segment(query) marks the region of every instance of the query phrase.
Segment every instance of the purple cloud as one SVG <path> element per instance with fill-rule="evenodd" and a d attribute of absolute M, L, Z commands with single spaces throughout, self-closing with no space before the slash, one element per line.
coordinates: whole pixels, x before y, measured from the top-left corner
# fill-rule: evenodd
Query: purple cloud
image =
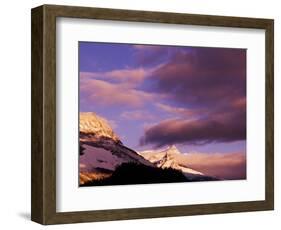
<path fill-rule="evenodd" d="M 191 144 L 198 145 L 215 142 L 215 143 L 224 142 L 230 142 L 242 140 L 246 140 L 246 113 L 244 109 L 242 109 L 235 111 L 231 109 L 214 113 L 209 115 L 205 118 L 197 119 L 192 120 L 184 118 L 170 119 L 159 123 L 150 127 L 146 128 L 144 135 L 140 140 L 140 145 L 153 144 L 157 147 L 174 144 Z"/>
<path fill-rule="evenodd" d="M 132 107 L 141 107 L 146 102 L 152 100 L 155 96 L 154 94 L 135 89 L 130 83 L 120 83 L 116 84 L 101 80 L 92 79 L 85 82 L 81 82 L 80 89 L 81 94 L 85 100 L 89 103 L 89 102 L 105 106 L 109 106 L 120 105 Z"/>
<path fill-rule="evenodd" d="M 199 144 L 223 142 L 231 142 L 246 139 L 246 51 L 241 49 L 201 48 L 197 48 L 191 52 L 177 51 L 167 63 L 156 69 L 150 78 L 154 81 L 153 90 L 161 93 L 165 92 L 174 104 L 182 105 L 177 107 L 159 103 L 157 105 L 159 109 L 175 114 L 175 118 L 160 122 L 146 129 L 143 136 L 140 141 L 141 145 L 152 144 L 158 147 L 173 144 Z"/>
<path fill-rule="evenodd" d="M 172 48 L 168 46 L 150 45 L 134 45 L 133 47 L 135 51 L 135 57 L 138 64 L 142 66 L 154 66 L 159 64 L 165 62 L 168 57 L 169 59 L 170 54 L 175 51 L 176 48 L 175 47 L 171 49 Z"/>
<path fill-rule="evenodd" d="M 245 152 L 240 152 L 236 153 L 211 153 L 213 154 L 207 153 L 190 153 L 179 156 L 181 164 L 185 166 L 199 171 L 207 175 L 213 176 L 222 179 L 228 179 L 232 180 L 237 179 L 246 179 L 246 156 Z"/>
<path fill-rule="evenodd" d="M 80 72 L 80 77 L 81 81 L 85 81 L 91 79 L 97 79 L 110 80 L 114 82 L 127 82 L 136 85 L 142 82 L 145 78 L 151 74 L 154 69 L 144 68 L 136 68 L 134 69 L 117 69 L 109 71 L 101 72 Z"/>
<path fill-rule="evenodd" d="M 131 132 L 135 134 L 130 140 L 135 146 L 141 137 L 141 145 L 150 144 L 157 146 L 180 143 L 197 144 L 223 142 L 229 142 L 246 139 L 246 49 L 239 49 L 196 47 L 164 46 L 154 45 L 94 44 L 92 50 L 89 44 L 85 48 L 81 60 L 90 60 L 98 64 L 94 67 L 83 64 L 80 70 L 80 106 L 83 111 L 94 110 L 105 116 L 109 116 L 120 119 L 121 124 L 129 119 L 135 124 L 138 130 L 150 121 L 155 122 L 145 129 L 143 135 L 127 128 L 124 124 L 124 133 Z"/>
<path fill-rule="evenodd" d="M 197 48 L 192 52 L 176 52 L 170 60 L 155 71 L 154 72 L 152 78 L 156 83 L 153 90 L 171 93 L 178 102 L 191 104 L 196 106 L 215 105 L 226 103 L 238 97 L 245 96 L 246 92 L 246 51 L 242 49 L 203 48 Z"/>
<path fill-rule="evenodd" d="M 136 110 L 132 111 L 125 111 L 119 116 L 123 119 L 128 120 L 152 120 L 156 118 L 154 115 L 146 111 L 140 110 Z"/>
<path fill-rule="evenodd" d="M 173 115 L 186 117 L 190 118 L 196 116 L 202 115 L 207 113 L 208 112 L 203 109 L 190 109 L 182 107 L 178 107 L 172 106 L 166 104 L 160 103 L 155 103 L 156 107 L 157 107 L 163 111 L 167 112 Z"/>

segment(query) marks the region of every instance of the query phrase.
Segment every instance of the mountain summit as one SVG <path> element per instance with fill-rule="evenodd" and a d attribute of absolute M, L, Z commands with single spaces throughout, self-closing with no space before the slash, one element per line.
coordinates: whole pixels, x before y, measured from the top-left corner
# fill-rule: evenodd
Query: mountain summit
<path fill-rule="evenodd" d="M 177 155 L 182 153 L 177 149 L 178 148 L 174 145 L 173 145 L 169 147 L 168 147 L 166 151 L 167 154 L 172 155 Z"/>
<path fill-rule="evenodd" d="M 172 168 L 180 171 L 186 176 L 189 178 L 192 177 L 204 176 L 204 174 L 200 172 L 187 167 L 183 165 L 181 165 L 180 161 L 180 157 L 181 153 L 177 148 L 175 145 L 173 145 L 163 150 L 157 150 L 145 151 L 138 153 L 142 156 L 158 167 L 163 168 Z"/>
<path fill-rule="evenodd" d="M 147 151 L 138 153 L 132 149 L 125 146 L 110 125 L 110 122 L 95 113 L 89 112 L 84 113 L 80 113 L 80 130 L 79 134 L 80 142 L 79 170 L 80 174 L 80 186 L 124 184 L 135 184 L 179 182 L 207 180 L 211 180 L 201 173 L 180 164 L 180 159 L 181 153 L 174 144 L 166 149 L 158 151 Z"/>
<path fill-rule="evenodd" d="M 80 166 L 80 185 L 92 179 L 96 179 L 105 178 L 109 176 L 114 172 L 116 168 L 122 164 L 127 163 L 132 163 L 139 164 L 151 167 L 155 167 L 152 163 L 145 159 L 133 150 L 123 145 L 123 144 L 119 138 L 115 133 L 109 124 L 109 122 L 105 119 L 92 112 L 88 112 L 84 113 L 80 113 L 80 156 L 79 160 Z"/>
<path fill-rule="evenodd" d="M 80 124 L 79 122 L 80 133 L 97 138 L 97 139 L 101 138 L 105 138 L 113 140 L 116 142 L 120 141 L 119 137 L 115 134 L 108 121 L 105 119 L 92 112 L 81 112 L 80 115 Z"/>

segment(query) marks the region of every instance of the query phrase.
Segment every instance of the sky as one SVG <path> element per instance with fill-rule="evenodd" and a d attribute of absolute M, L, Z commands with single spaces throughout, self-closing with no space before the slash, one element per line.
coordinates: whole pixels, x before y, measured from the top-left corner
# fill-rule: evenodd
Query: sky
<path fill-rule="evenodd" d="M 241 155 L 246 153 L 246 49 L 218 48 L 171 46 L 124 44 L 85 42 L 79 42 L 79 69 L 80 91 L 80 112 L 93 112 L 107 119 L 123 143 L 127 146 L 137 151 L 164 148 L 174 144 L 182 153 L 219 154 Z"/>

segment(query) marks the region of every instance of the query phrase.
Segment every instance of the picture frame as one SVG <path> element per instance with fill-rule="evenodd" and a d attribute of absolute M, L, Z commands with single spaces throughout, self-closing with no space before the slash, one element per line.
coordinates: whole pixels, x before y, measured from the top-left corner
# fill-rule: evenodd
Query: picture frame
<path fill-rule="evenodd" d="M 194 215 L 240 212 L 270 210 L 274 210 L 274 72 L 274 21 L 270 19 L 249 18 L 235 17 L 156 12 L 124 10 L 84 7 L 50 5 L 44 5 L 32 9 L 31 17 L 32 25 L 32 99 L 32 140 L 31 175 L 31 220 L 41 224 L 60 224 L 84 222 L 119 220 Z M 57 47 L 56 38 L 56 18 L 72 18 L 119 21 L 133 22 L 160 23 L 165 26 L 170 24 L 198 26 L 255 29 L 265 30 L 265 92 L 266 96 L 265 103 L 265 199 L 261 200 L 183 205 L 160 206 L 97 210 L 89 211 L 80 211 L 58 212 L 56 207 L 57 201 L 56 189 L 57 185 L 56 175 L 57 171 L 56 140 L 57 115 L 56 106 L 57 89 L 56 80 Z"/>

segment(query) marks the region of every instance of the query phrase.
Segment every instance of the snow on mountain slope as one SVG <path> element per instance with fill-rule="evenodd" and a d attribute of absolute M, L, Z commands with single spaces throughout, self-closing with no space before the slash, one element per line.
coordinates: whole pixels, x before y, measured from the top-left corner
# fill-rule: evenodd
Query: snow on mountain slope
<path fill-rule="evenodd" d="M 198 176 L 204 176 L 204 174 L 200 172 L 184 166 L 180 164 L 180 163 L 177 158 L 181 153 L 180 152 L 174 145 L 163 150 L 149 151 L 145 151 L 138 153 L 142 156 L 158 167 L 165 168 L 171 168 L 179 170 L 183 172 L 187 177 Z"/>
<path fill-rule="evenodd" d="M 134 162 L 132 163 L 143 164 L 147 166 L 154 167 L 156 166 L 133 150 L 123 145 L 118 136 L 114 132 L 110 126 L 108 121 L 94 113 L 80 113 L 80 144 L 84 149 L 82 154 L 79 159 L 80 169 L 80 184 L 84 178 L 94 177 L 98 177 L 99 174 L 108 175 L 112 173 L 117 167 L 123 163 Z"/>
<path fill-rule="evenodd" d="M 99 171 L 99 169 L 102 169 L 110 171 L 114 171 L 115 167 L 119 165 L 124 162 L 126 162 L 126 160 L 118 157 L 112 154 L 112 152 L 107 150 L 103 148 L 99 148 L 84 144 L 83 147 L 85 148 L 84 153 L 80 158 L 80 165 L 82 165 L 83 166 L 80 171 L 91 172 L 95 171 Z"/>
<path fill-rule="evenodd" d="M 134 163 L 151 167 L 168 168 L 172 168 L 181 171 L 186 177 L 188 181 L 192 180 L 209 179 L 202 173 L 187 167 L 181 164 L 178 156 L 181 156 L 180 151 L 174 146 L 169 147 L 168 149 L 156 151 L 146 151 L 139 153 L 125 146 L 113 130 L 107 120 L 94 113 L 80 113 L 80 151 L 81 151 L 79 159 L 80 173 L 80 185 L 82 185 L 88 181 L 101 179 L 112 176 L 116 168 L 124 163 Z"/>

